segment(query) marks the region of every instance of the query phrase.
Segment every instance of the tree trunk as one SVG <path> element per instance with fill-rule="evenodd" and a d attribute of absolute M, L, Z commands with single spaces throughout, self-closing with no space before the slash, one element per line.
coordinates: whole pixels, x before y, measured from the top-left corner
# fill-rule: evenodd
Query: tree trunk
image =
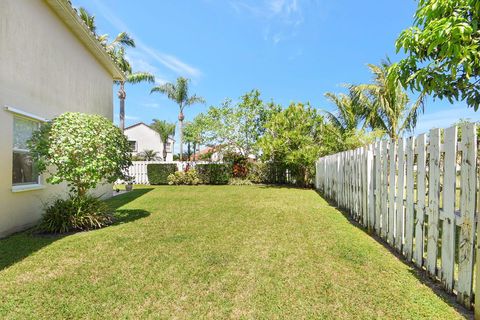
<path fill-rule="evenodd" d="M 182 111 L 181 110 L 178 118 L 179 122 L 179 135 L 180 157 L 180 161 L 183 161 L 183 124 L 184 116 Z"/>
<path fill-rule="evenodd" d="M 119 125 L 122 132 L 123 133 L 124 132 L 125 124 L 125 105 L 126 93 L 124 89 L 124 81 L 120 82 L 120 87 L 118 93 L 118 97 L 120 101 L 120 110 L 119 114 L 120 120 Z"/>
<path fill-rule="evenodd" d="M 167 143 L 165 142 L 163 142 L 163 159 L 165 163 L 167 160 Z"/>

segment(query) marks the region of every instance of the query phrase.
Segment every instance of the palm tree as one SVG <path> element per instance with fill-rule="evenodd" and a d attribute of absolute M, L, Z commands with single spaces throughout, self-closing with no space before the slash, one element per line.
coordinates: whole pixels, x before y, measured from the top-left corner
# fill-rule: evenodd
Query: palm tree
<path fill-rule="evenodd" d="M 153 150 L 144 150 L 141 154 L 145 161 L 153 161 L 157 158 L 158 152 L 157 152 Z"/>
<path fill-rule="evenodd" d="M 126 47 L 135 47 L 135 41 L 126 32 L 122 32 L 117 35 L 113 41 L 109 42 L 109 38 L 108 34 L 98 35 L 96 33 L 95 16 L 89 14 L 85 8 L 81 7 L 78 10 L 79 16 L 85 24 L 96 37 L 100 43 L 104 46 L 107 52 L 125 74 L 127 83 L 135 84 L 137 83 L 144 82 L 155 83 L 155 77 L 151 74 L 147 72 L 133 72 L 130 64 L 125 55 L 125 51 Z M 118 95 L 120 102 L 120 129 L 124 132 L 125 122 L 125 105 L 126 93 L 124 87 L 125 83 L 122 81 L 116 81 L 115 83 L 120 85 Z"/>
<path fill-rule="evenodd" d="M 365 125 L 373 129 L 382 129 L 393 141 L 402 135 L 404 131 L 413 131 L 416 125 L 417 117 L 420 110 L 423 111 L 424 103 L 424 95 L 421 95 L 414 103 L 410 105 L 410 98 L 396 77 L 389 74 L 393 71 L 390 61 L 387 59 L 379 65 L 368 65 L 373 75 L 373 83 L 359 85 L 354 88 L 360 96 L 361 101 L 365 106 Z"/>
<path fill-rule="evenodd" d="M 326 111 L 324 111 L 332 124 L 338 128 L 343 133 L 357 129 L 363 119 L 364 119 L 365 107 L 360 98 L 360 96 L 353 85 L 345 85 L 348 89 L 348 94 L 336 94 L 329 92 L 325 93 L 325 97 L 333 103 L 334 103 L 337 109 L 337 113 L 333 113 Z"/>
<path fill-rule="evenodd" d="M 194 94 L 190 96 L 189 93 L 189 79 L 179 77 L 175 84 L 171 83 L 166 83 L 152 88 L 150 93 L 159 92 L 166 95 L 169 99 L 177 103 L 179 107 L 179 114 L 178 118 L 179 122 L 179 129 L 180 151 L 180 159 L 183 160 L 183 124 L 184 116 L 183 112 L 185 107 L 189 106 L 196 103 L 205 103 L 204 99 Z"/>
<path fill-rule="evenodd" d="M 161 120 L 153 119 L 153 122 L 150 127 L 157 132 L 160 136 L 161 141 L 163 144 L 163 160 L 166 161 L 167 155 L 167 147 L 168 139 L 172 138 L 175 134 L 175 127 L 176 127 L 174 123 L 169 123 L 165 120 Z"/>

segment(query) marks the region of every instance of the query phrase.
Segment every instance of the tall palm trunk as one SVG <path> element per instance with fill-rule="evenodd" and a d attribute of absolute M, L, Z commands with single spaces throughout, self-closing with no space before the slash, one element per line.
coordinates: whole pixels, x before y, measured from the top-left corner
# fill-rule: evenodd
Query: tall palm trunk
<path fill-rule="evenodd" d="M 184 115 L 182 111 L 181 110 L 178 118 L 179 122 L 179 135 L 180 157 L 180 161 L 183 161 L 183 125 Z"/>
<path fill-rule="evenodd" d="M 167 160 L 167 143 L 165 140 L 163 143 L 163 161 L 166 162 Z"/>
<path fill-rule="evenodd" d="M 119 113 L 120 121 L 119 125 L 122 132 L 123 134 L 125 127 L 125 105 L 126 93 L 124 89 L 124 81 L 120 82 L 120 87 L 118 93 L 118 97 L 120 101 L 120 111 Z"/>

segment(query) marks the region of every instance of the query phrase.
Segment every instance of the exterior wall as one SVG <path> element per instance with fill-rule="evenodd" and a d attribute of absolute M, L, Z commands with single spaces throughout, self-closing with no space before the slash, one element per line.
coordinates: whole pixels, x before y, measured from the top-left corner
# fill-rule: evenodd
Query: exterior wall
<path fill-rule="evenodd" d="M 163 158 L 163 142 L 162 142 L 159 134 L 146 125 L 142 123 L 143 124 L 136 125 L 126 129 L 125 134 L 129 141 L 136 141 L 136 150 L 132 154 L 136 155 L 146 150 L 153 150 L 157 152 L 159 157 Z M 173 161 L 173 154 L 170 150 L 174 150 L 174 144 L 172 140 L 170 140 L 171 145 L 169 149 L 167 146 L 167 157 L 166 161 Z"/>
<path fill-rule="evenodd" d="M 43 204 L 55 197 L 64 195 L 67 190 L 65 185 L 52 186 L 44 184 L 42 189 L 19 192 L 12 192 L 12 156 L 13 134 L 13 114 L 5 109 L 6 105 L 43 118 L 50 119 L 64 112 L 71 111 L 99 114 L 113 120 L 113 104 L 112 77 L 45 3 L 40 0 L 0 0 L 0 132 L 1 136 L 0 143 L 0 237 L 25 228 L 37 222 L 41 215 Z M 96 194 L 111 195 L 111 185 L 105 185 L 97 189 Z"/>

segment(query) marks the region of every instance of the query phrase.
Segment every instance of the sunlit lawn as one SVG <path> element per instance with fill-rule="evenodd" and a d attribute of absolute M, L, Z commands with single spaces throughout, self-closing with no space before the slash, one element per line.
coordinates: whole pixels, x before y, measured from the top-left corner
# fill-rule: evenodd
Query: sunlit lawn
<path fill-rule="evenodd" d="M 376 318 L 393 319 L 454 319 L 462 316 L 417 279 L 414 272 L 364 232 L 354 226 L 339 212 L 330 206 L 312 190 L 252 186 L 212 186 L 182 187 L 164 186 L 140 189 L 113 199 L 109 202 L 117 208 L 118 224 L 104 229 L 57 238 L 35 236 L 24 233 L 0 241 L 0 318 L 178 318 L 200 318 L 299 319 L 303 318 L 332 319 Z"/>

